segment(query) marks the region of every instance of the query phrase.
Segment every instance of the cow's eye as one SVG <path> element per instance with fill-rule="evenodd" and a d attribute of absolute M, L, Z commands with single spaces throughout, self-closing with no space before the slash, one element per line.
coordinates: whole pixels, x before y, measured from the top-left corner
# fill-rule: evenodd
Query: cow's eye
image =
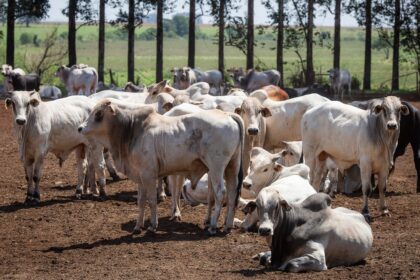
<path fill-rule="evenodd" d="M 262 171 L 265 172 L 269 171 L 268 170 L 268 168 L 266 168 Z"/>
<path fill-rule="evenodd" d="M 96 122 L 100 122 L 103 118 L 103 112 L 101 111 L 99 111 L 95 113 L 95 118 L 94 118 Z"/>

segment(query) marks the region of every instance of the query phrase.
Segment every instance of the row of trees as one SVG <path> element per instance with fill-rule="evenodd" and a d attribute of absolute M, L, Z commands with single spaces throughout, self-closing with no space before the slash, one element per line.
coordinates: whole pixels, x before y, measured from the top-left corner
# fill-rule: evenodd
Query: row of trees
<path fill-rule="evenodd" d="M 392 90 L 399 90 L 399 55 L 400 47 L 413 54 L 416 59 L 418 72 L 420 69 L 420 1 L 415 0 L 261 0 L 266 7 L 270 24 L 277 35 L 277 45 L 276 50 L 277 68 L 281 73 L 283 86 L 284 69 L 283 49 L 292 48 L 298 56 L 306 84 L 313 84 L 315 79 L 313 56 L 313 46 L 318 41 L 313 38 L 322 34 L 314 33 L 314 17 L 324 15 L 328 12 L 335 15 L 333 50 L 333 67 L 340 68 L 340 42 L 341 16 L 343 12 L 353 15 L 359 24 L 365 28 L 365 54 L 363 88 L 369 91 L 371 82 L 372 38 L 372 29 L 377 28 L 380 37 L 386 40 L 393 50 L 392 83 Z M 163 80 L 163 13 L 172 11 L 177 1 L 173 0 L 99 0 L 99 6 L 95 8 L 91 0 L 69 0 L 67 8 L 63 12 L 68 18 L 68 60 L 70 65 L 77 64 L 76 41 L 76 32 L 82 25 L 76 26 L 76 19 L 86 24 L 95 22 L 98 13 L 99 34 L 98 47 L 98 73 L 100 81 L 104 79 L 105 35 L 105 5 L 115 7 L 127 6 L 126 10 L 120 9 L 116 20 L 109 23 L 123 26 L 128 32 L 128 48 L 127 59 L 128 81 L 134 81 L 134 57 L 135 29 L 142 25 L 144 19 L 150 11 L 156 11 L 157 16 L 156 31 L 156 81 Z M 258 43 L 254 38 L 254 0 L 247 0 L 248 13 L 245 18 L 233 15 L 243 3 L 239 0 L 191 0 L 185 5 L 189 5 L 188 66 L 195 67 L 195 22 L 198 10 L 209 13 L 218 27 L 218 68 L 223 74 L 225 70 L 224 57 L 224 45 L 234 45 L 246 55 L 246 69 L 254 68 L 255 57 L 254 48 Z M 20 18 L 27 17 L 40 19 L 46 17 L 50 6 L 48 0 L 9 0 L 0 3 L 0 14 L 7 14 L 7 63 L 13 65 L 14 61 L 14 21 Z M 267 32 L 268 28 L 258 27 L 259 32 Z M 306 47 L 305 60 L 301 52 L 302 47 Z"/>

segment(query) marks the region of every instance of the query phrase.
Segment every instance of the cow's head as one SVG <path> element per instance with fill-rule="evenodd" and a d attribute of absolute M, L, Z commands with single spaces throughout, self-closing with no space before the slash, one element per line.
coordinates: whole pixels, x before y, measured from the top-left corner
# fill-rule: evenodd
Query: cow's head
<path fill-rule="evenodd" d="M 78 131 L 82 134 L 100 141 L 103 144 L 108 147 L 105 143 L 110 130 L 109 125 L 110 119 L 114 118 L 116 114 L 118 108 L 110 100 L 106 99 L 97 104 L 93 109 L 86 121 L 79 126 Z"/>
<path fill-rule="evenodd" d="M 328 70 L 328 72 L 327 72 L 329 76 L 330 81 L 336 81 L 334 80 L 338 79 L 339 75 L 339 69 L 335 68 L 331 68 L 333 69 Z"/>
<path fill-rule="evenodd" d="M 7 76 L 8 75 L 12 72 L 13 68 L 13 67 L 7 64 L 3 64 L 2 67 L 2 68 L 1 72 L 3 76 Z"/>
<path fill-rule="evenodd" d="M 251 150 L 250 161 L 250 168 L 249 173 L 243 181 L 243 187 L 257 194 L 258 194 L 261 189 L 271 184 L 275 179 L 278 172 L 281 172 L 285 160 L 283 156 L 283 151 L 279 153 L 273 154 L 259 147 L 255 147 Z"/>
<path fill-rule="evenodd" d="M 171 92 L 172 88 L 168 85 L 168 81 L 166 80 L 164 80 L 160 82 L 152 85 L 148 87 L 148 93 L 149 93 L 145 101 L 146 104 L 149 104 L 157 102 L 157 98 L 158 94 L 163 93 L 167 93 Z"/>
<path fill-rule="evenodd" d="M 381 124 L 385 126 L 383 129 L 390 132 L 397 131 L 399 130 L 399 126 L 401 117 L 401 115 L 408 115 L 409 113 L 408 107 L 402 104 L 399 98 L 394 96 L 389 96 L 382 99 L 382 103 L 376 102 L 372 105 L 371 111 L 381 119 Z"/>
<path fill-rule="evenodd" d="M 39 95 L 36 91 L 14 91 L 9 93 L 10 97 L 6 98 L 5 102 L 6 108 L 12 108 L 15 117 L 15 121 L 17 125 L 26 125 L 29 115 L 35 107 L 39 106 L 42 101 Z"/>
<path fill-rule="evenodd" d="M 242 88 L 241 85 L 240 81 L 241 79 L 245 74 L 243 68 L 230 68 L 228 71 L 230 76 L 233 80 L 234 84 L 234 87 L 238 88 Z"/>
<path fill-rule="evenodd" d="M 59 77 L 63 77 L 64 75 L 65 69 L 68 68 L 64 65 L 60 65 L 54 74 L 54 76 Z"/>
<path fill-rule="evenodd" d="M 261 131 L 262 127 L 260 127 L 262 124 L 261 118 L 270 117 L 271 113 L 270 109 L 262 105 L 258 99 L 254 97 L 249 97 L 245 99 L 240 107 L 235 109 L 235 113 L 239 114 L 243 118 L 246 130 L 249 136 L 254 136 L 258 135 Z"/>

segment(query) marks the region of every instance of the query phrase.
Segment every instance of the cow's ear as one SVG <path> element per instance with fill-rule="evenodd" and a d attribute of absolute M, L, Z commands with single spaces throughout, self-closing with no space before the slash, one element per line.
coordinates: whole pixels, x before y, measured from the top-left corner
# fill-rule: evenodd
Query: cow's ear
<path fill-rule="evenodd" d="M 373 108 L 373 112 L 376 114 L 380 114 L 380 112 L 381 112 L 383 108 L 382 105 L 377 105 Z"/>
<path fill-rule="evenodd" d="M 401 112 L 401 114 L 405 116 L 409 115 L 409 110 L 407 106 L 406 105 L 402 105 L 400 108 Z"/>
<path fill-rule="evenodd" d="M 29 95 L 32 96 L 38 92 L 34 91 L 31 91 L 30 90 Z"/>
<path fill-rule="evenodd" d="M 285 199 L 281 198 L 280 197 L 279 203 L 282 208 L 286 211 L 292 210 L 291 209 L 291 208 L 287 201 Z"/>
<path fill-rule="evenodd" d="M 239 115 L 240 115 L 242 111 L 241 107 L 237 107 L 237 109 L 236 107 L 234 112 Z"/>
<path fill-rule="evenodd" d="M 268 117 L 272 116 L 272 114 L 269 108 L 265 107 L 264 106 L 261 110 L 261 113 L 263 117 Z"/>
<path fill-rule="evenodd" d="M 173 107 L 173 103 L 169 102 L 166 103 L 162 106 L 163 108 L 166 112 L 172 109 Z"/>
<path fill-rule="evenodd" d="M 113 115 L 117 114 L 116 113 L 116 109 L 114 105 L 112 104 L 110 100 L 107 100 L 103 103 L 107 110 Z"/>
<path fill-rule="evenodd" d="M 12 104 L 12 100 L 10 98 L 6 98 L 5 101 L 5 108 L 8 109 Z"/>
<path fill-rule="evenodd" d="M 276 161 L 280 158 L 276 158 L 278 159 L 274 162 L 274 169 L 276 172 L 280 172 L 283 168 L 283 165 L 282 165 Z"/>
<path fill-rule="evenodd" d="M 251 201 L 246 204 L 246 205 L 242 210 L 244 214 L 251 214 L 256 209 L 257 205 L 255 201 Z"/>
<path fill-rule="evenodd" d="M 30 105 L 34 107 L 36 107 L 40 104 L 40 100 L 37 99 L 39 98 L 32 98 L 30 101 Z"/>

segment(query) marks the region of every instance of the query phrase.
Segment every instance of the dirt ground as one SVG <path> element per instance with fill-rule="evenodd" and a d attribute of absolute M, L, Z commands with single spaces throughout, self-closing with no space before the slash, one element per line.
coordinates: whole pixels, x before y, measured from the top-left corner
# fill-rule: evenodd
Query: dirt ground
<path fill-rule="evenodd" d="M 293 274 L 267 270 L 251 259 L 252 255 L 267 250 L 264 240 L 255 233 L 242 233 L 235 229 L 231 234 L 209 237 L 204 233 L 202 225 L 206 211 L 206 206 L 182 206 L 182 222 L 169 221 L 170 200 L 159 204 L 159 231 L 153 235 L 145 233 L 135 236 L 130 235 L 137 215 L 136 198 L 136 186 L 128 180 L 108 184 L 108 201 L 89 199 L 76 200 L 74 196 L 76 180 L 76 170 L 74 158 L 70 158 L 60 170 L 55 158 L 49 155 L 45 163 L 41 186 L 41 203 L 37 207 L 24 205 L 26 191 L 23 167 L 18 158 L 17 144 L 12 129 L 12 113 L 0 106 L 0 222 L 0 279 L 115 279 L 119 278 L 164 279 L 331 279 L 420 279 L 420 196 L 415 193 L 416 174 L 410 147 L 405 155 L 397 160 L 395 173 L 391 176 L 387 196 L 391 217 L 375 217 L 372 225 L 374 240 L 373 248 L 364 263 L 351 267 L 339 267 L 318 273 Z M 360 196 L 349 197 L 340 194 L 333 201 L 333 207 L 343 206 L 356 210 L 361 210 L 362 200 Z M 376 210 L 378 198 L 371 198 L 371 210 Z M 415 104 L 420 108 L 420 101 Z M 243 213 L 236 213 L 240 218 Z"/>

